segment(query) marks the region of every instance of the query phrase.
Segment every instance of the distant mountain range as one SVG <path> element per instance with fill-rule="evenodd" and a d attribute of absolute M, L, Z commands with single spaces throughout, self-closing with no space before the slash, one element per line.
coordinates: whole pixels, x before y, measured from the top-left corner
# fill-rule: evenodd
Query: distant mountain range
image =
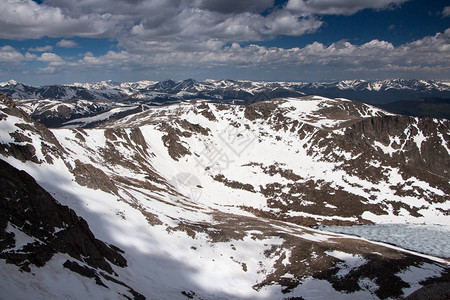
<path fill-rule="evenodd" d="M 212 103 L 235 104 L 250 104 L 273 99 L 302 97 L 309 95 L 316 95 L 332 98 L 344 98 L 374 105 L 393 113 L 419 117 L 429 117 L 450 119 L 450 81 L 432 81 L 395 79 L 391 80 L 375 81 L 354 80 L 329 83 L 275 82 L 264 82 L 229 80 L 208 80 L 200 82 L 190 79 L 180 81 L 168 80 L 159 82 L 153 81 L 144 81 L 120 83 L 111 81 L 104 81 L 93 83 L 76 83 L 65 85 L 30 86 L 13 80 L 0 83 L 0 93 L 10 97 L 35 120 L 51 128 L 73 126 L 93 127 L 104 119 L 119 118 L 153 106 L 169 105 L 189 101 L 205 100 Z M 80 122 L 74 124 L 75 119 Z"/>
<path fill-rule="evenodd" d="M 104 81 L 93 83 L 77 83 L 65 85 L 49 85 L 36 87 L 17 82 L 13 80 L 0 83 L 0 92 L 12 98 L 19 99 L 47 99 L 68 101 L 76 99 L 93 100 L 116 100 L 145 101 L 163 104 L 196 98 L 223 101 L 240 100 L 247 104 L 282 97 L 295 97 L 307 95 L 317 95 L 327 97 L 340 97 L 372 104 L 383 104 L 394 101 L 403 100 L 415 100 L 421 97 L 429 97 L 450 98 L 450 81 L 418 80 L 412 80 L 396 79 L 379 81 L 351 80 L 328 83 L 278 82 L 263 82 L 228 80 L 208 80 L 200 82 L 191 79 L 180 81 L 168 80 L 159 82 L 153 81 L 144 81 L 120 83 L 111 81 Z"/>

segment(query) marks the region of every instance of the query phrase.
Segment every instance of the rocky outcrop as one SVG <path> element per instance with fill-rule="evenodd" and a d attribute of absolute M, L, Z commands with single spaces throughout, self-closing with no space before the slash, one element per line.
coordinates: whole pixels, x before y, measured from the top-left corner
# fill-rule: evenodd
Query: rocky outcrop
<path fill-rule="evenodd" d="M 165 125 L 161 125 L 161 130 L 167 133 L 162 136 L 162 140 L 165 146 L 167 147 L 169 155 L 175 160 L 178 161 L 182 157 L 191 154 L 188 148 L 184 146 L 180 138 L 184 134 L 177 128 L 175 128 L 167 124 L 163 124 Z"/>
<path fill-rule="evenodd" d="M 1 93 L 0 94 L 0 103 L 4 104 L 5 105 L 10 108 L 14 108 L 15 106 L 15 105 L 14 101 L 5 95 Z"/>
<path fill-rule="evenodd" d="M 105 192 L 110 193 L 117 193 L 118 191 L 116 186 L 111 180 L 108 175 L 107 175 L 101 170 L 97 168 L 90 164 L 86 164 L 81 162 L 80 160 L 75 160 L 75 167 L 73 173 L 77 182 L 81 185 L 94 189 L 99 189 Z"/>
<path fill-rule="evenodd" d="M 257 119 L 266 119 L 270 117 L 273 111 L 277 108 L 277 104 L 276 104 L 272 102 L 259 102 L 261 103 L 257 103 L 250 105 L 246 106 L 244 112 L 244 117 L 251 121 L 253 121 Z"/>
<path fill-rule="evenodd" d="M 95 238 L 85 220 L 81 218 L 72 210 L 65 206 L 60 205 L 51 195 L 38 185 L 30 175 L 13 167 L 4 161 L 0 159 L 0 234 L 2 238 L 0 244 L 0 258 L 18 266 L 25 271 L 30 271 L 30 265 L 43 266 L 57 253 L 65 253 L 78 260 L 94 268 L 98 268 L 112 274 L 114 272 L 110 264 L 124 267 L 128 264 L 117 247 L 110 246 Z M 17 240 L 14 231 L 20 231 L 29 237 L 30 241 L 18 249 Z"/>
<path fill-rule="evenodd" d="M 354 124 L 345 131 L 345 139 L 351 142 L 356 149 L 365 150 L 367 145 L 372 146 L 377 143 L 393 149 L 390 159 L 404 165 L 425 170 L 432 173 L 449 178 L 450 162 L 450 157 L 447 150 L 450 143 L 450 124 L 448 120 L 423 119 L 401 116 L 384 116 L 382 117 L 375 117 L 366 119 Z M 419 144 L 414 141 L 415 138 L 421 141 Z"/>
<path fill-rule="evenodd" d="M 14 143 L 5 144 L 1 143 L 0 154 L 7 156 L 11 156 L 23 162 L 28 161 L 32 161 L 35 163 L 44 163 L 42 162 L 52 163 L 54 157 L 61 157 L 67 154 L 51 131 L 43 125 L 35 121 L 26 113 L 20 109 L 18 109 L 12 100 L 5 96 L 0 94 L 0 104 L 5 105 L 1 108 L 0 116 L 0 120 L 4 119 L 6 120 L 9 116 L 18 117 L 21 121 L 14 124 L 16 128 L 16 132 L 10 132 L 10 136 L 14 139 Z M 38 144 L 45 160 L 36 158 L 37 146 Z M 36 143 L 30 138 L 30 134 L 35 135 L 40 141 Z M 28 136 L 23 133 L 27 132 Z"/>

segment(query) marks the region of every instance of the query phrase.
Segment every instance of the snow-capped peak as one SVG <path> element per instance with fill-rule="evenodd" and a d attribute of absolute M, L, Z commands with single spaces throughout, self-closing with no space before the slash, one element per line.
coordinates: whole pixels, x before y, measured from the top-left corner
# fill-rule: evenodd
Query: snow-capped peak
<path fill-rule="evenodd" d="M 18 84 L 19 83 L 15 80 L 11 79 L 11 80 L 4 82 L 0 82 L 0 87 L 9 86 L 13 86 Z"/>

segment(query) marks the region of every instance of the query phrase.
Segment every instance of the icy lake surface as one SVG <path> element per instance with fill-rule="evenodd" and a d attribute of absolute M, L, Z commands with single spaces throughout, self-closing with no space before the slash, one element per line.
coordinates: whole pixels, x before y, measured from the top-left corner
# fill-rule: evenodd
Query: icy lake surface
<path fill-rule="evenodd" d="M 383 242 L 392 244 L 402 248 L 414 251 L 433 256 L 446 258 L 450 257 L 450 226 L 438 225 L 399 224 L 378 224 L 375 225 L 341 226 L 321 226 L 320 229 L 325 231 L 355 235 L 373 241 Z"/>

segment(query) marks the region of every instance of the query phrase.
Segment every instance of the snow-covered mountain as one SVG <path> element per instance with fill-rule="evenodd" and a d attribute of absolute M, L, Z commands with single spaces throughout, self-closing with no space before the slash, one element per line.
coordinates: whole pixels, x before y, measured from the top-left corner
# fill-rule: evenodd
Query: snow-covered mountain
<path fill-rule="evenodd" d="M 23 100 L 16 100 L 16 105 L 29 114 L 35 120 L 49 127 L 92 127 L 98 123 L 111 118 L 119 117 L 142 110 L 143 106 L 139 103 L 132 103 L 128 102 L 124 103 L 120 102 L 105 100 L 80 100 L 80 99 L 64 101 L 45 99 L 27 99 Z"/>
<path fill-rule="evenodd" d="M 140 100 L 162 102 L 200 98 L 225 101 L 238 99 L 248 103 L 283 97 L 297 97 L 303 95 L 319 95 L 327 97 L 344 97 L 364 102 L 383 103 L 395 100 L 412 100 L 422 97 L 437 97 L 450 98 L 450 82 L 446 81 L 420 80 L 408 80 L 398 79 L 378 81 L 351 80 L 328 83 L 274 82 L 264 82 L 225 80 L 208 80 L 201 82 L 190 79 L 182 81 L 165 80 L 160 82 L 148 81 L 143 81 L 124 83 L 105 81 L 94 83 L 77 83 L 65 85 L 56 85 L 36 87 L 25 85 L 12 80 L 0 83 L 0 92 L 12 98 L 19 99 L 35 99 L 70 100 L 76 99 L 91 100 Z"/>
<path fill-rule="evenodd" d="M 109 119 L 93 128 L 70 128 L 48 129 L 35 121 L 9 98 L 2 97 L 0 107 L 0 154 L 2 169 L 0 180 L 0 199 L 3 212 L 0 216 L 0 266 L 0 295 L 10 298 L 143 299 L 307 299 L 322 297 L 337 299 L 386 299 L 407 296 L 424 286 L 435 291 L 448 285 L 449 260 L 355 237 L 313 229 L 320 225 L 345 225 L 399 223 L 439 225 L 444 228 L 450 226 L 449 210 L 450 130 L 448 120 L 416 118 L 394 115 L 363 103 L 317 96 L 283 98 L 246 105 L 235 105 L 199 100 L 166 106 L 147 106 L 115 119 Z M 60 211 L 61 218 L 50 223 L 52 211 Z M 73 242 L 64 248 L 66 235 L 73 237 Z M 71 235 L 72 228 L 85 235 Z M 173 83 L 168 83 L 163 89 L 173 88 Z M 70 124 L 74 127 L 90 121 Z"/>
<path fill-rule="evenodd" d="M 76 83 L 68 85 L 56 85 L 37 87 L 28 86 L 13 80 L 6 82 L 0 83 L 0 92 L 16 100 L 18 105 L 29 113 L 33 118 L 49 127 L 63 127 L 73 124 L 74 119 L 82 118 L 85 126 L 91 127 L 108 116 L 122 117 L 127 114 L 142 110 L 149 106 L 157 106 L 174 104 L 197 99 L 201 99 L 216 103 L 249 104 L 272 99 L 310 95 L 319 95 L 331 98 L 337 98 L 341 97 L 356 100 L 367 103 L 377 103 L 382 107 L 397 113 L 415 116 L 427 116 L 443 118 L 449 118 L 450 82 L 443 81 L 403 80 L 399 79 L 379 81 L 370 81 L 358 80 L 329 83 L 262 82 L 226 80 L 207 80 L 202 82 L 190 79 L 182 81 L 167 80 L 162 82 L 144 81 L 121 83 L 110 81 L 104 81 L 93 83 Z M 379 104 L 395 100 L 397 102 L 384 106 Z M 421 97 L 440 97 L 444 98 L 429 98 L 416 101 Z M 415 101 L 404 101 L 410 99 Z"/>
<path fill-rule="evenodd" d="M 48 99 L 65 101 L 74 99 L 93 100 L 113 100 L 130 101 L 134 100 L 164 103 L 196 98 L 218 100 L 233 100 L 237 99 L 248 102 L 253 102 L 283 96 L 300 96 L 304 94 L 290 87 L 290 83 L 274 83 L 224 80 L 218 81 L 209 80 L 204 82 L 198 82 L 192 79 L 181 81 L 168 80 L 159 82 L 145 81 L 126 83 L 117 83 L 110 81 L 105 81 L 94 83 L 76 83 L 68 85 L 57 85 L 37 87 L 29 86 L 17 82 L 13 80 L 6 82 L 0 83 L 0 92 L 12 98 L 19 99 Z"/>
<path fill-rule="evenodd" d="M 314 83 L 303 86 L 301 90 L 308 94 L 315 94 L 327 97 L 342 97 L 360 101 L 372 104 L 382 104 L 394 101 L 405 100 L 416 100 L 419 98 L 427 97 L 450 98 L 450 81 L 428 80 L 416 80 L 392 79 L 390 80 L 373 81 L 361 80 L 349 80 L 330 83 Z"/>

